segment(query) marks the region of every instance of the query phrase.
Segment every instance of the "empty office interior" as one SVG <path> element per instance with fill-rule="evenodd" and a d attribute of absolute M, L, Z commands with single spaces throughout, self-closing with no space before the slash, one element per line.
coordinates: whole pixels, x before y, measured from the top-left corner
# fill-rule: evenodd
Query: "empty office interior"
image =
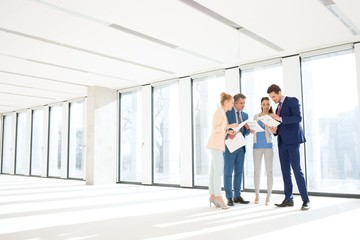
<path fill-rule="evenodd" d="M 49 0 L 1 0 L 0 5 L 0 126 L 1 188 L 5 191 L 18 181 L 32 183 L 39 180 L 57 181 L 82 186 L 100 187 L 112 185 L 132 191 L 131 186 L 151 191 L 181 191 L 192 196 L 190 190 L 203 192 L 206 206 L 210 158 L 210 153 L 206 146 L 211 132 L 213 114 L 220 104 L 220 92 L 226 92 L 232 95 L 242 92 L 246 97 L 245 111 L 251 120 L 260 110 L 260 98 L 267 96 L 267 88 L 275 82 L 286 96 L 294 96 L 299 99 L 306 142 L 300 146 L 300 155 L 310 197 L 360 199 L 360 14 L 360 2 L 348 0 L 266 1 L 155 0 L 147 1 L 86 0 L 71 1 Z M 254 196 L 253 138 L 249 135 L 246 139 L 246 154 L 242 190 L 249 196 Z M 279 202 L 284 191 L 275 135 L 274 138 L 273 192 L 279 195 Z M 201 234 L 185 236 L 163 235 L 164 239 L 201 238 Z M 266 191 L 266 174 L 262 169 L 261 193 Z M 0 230 L 0 234 L 11 234 L 13 230 Z M 273 110 L 278 106 L 272 101 Z M 17 239 L 14 234 L 8 239 Z"/>

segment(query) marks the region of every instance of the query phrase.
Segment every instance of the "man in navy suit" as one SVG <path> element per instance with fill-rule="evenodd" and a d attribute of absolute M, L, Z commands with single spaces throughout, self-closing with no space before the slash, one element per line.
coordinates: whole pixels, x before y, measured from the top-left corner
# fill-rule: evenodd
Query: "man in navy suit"
<path fill-rule="evenodd" d="M 228 206 L 234 206 L 234 202 L 237 203 L 246 204 L 250 202 L 244 200 L 241 196 L 241 186 L 243 175 L 244 166 L 245 150 L 245 145 L 231 153 L 229 151 L 227 146 L 224 153 L 224 186 L 226 194 L 227 202 Z M 246 97 L 240 93 L 234 96 L 234 106 L 231 110 L 226 112 L 227 119 L 229 124 L 236 123 L 240 123 L 248 119 L 248 114 L 243 111 L 245 105 L 245 101 Z M 243 134 L 244 137 L 250 133 L 250 129 L 247 124 L 240 129 L 238 134 Z M 234 194 L 232 193 L 234 188 Z"/>
<path fill-rule="evenodd" d="M 306 142 L 301 125 L 302 118 L 300 110 L 300 105 L 297 98 L 282 95 L 280 87 L 274 84 L 273 84 L 267 88 L 267 92 L 272 100 L 276 103 L 279 103 L 275 114 L 270 114 L 271 117 L 280 122 L 277 128 L 275 126 L 272 130 L 275 136 L 277 134 L 280 163 L 283 177 L 285 198 L 281 204 L 274 204 L 279 207 L 294 206 L 293 197 L 293 186 L 291 176 L 291 168 L 292 168 L 300 194 L 303 202 L 301 210 L 310 210 L 310 205 L 305 178 L 300 165 L 300 144 Z"/>

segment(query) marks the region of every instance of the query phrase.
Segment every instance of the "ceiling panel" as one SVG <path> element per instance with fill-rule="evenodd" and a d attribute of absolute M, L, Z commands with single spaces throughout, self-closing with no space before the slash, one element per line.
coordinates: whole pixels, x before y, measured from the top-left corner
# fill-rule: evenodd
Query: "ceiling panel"
<path fill-rule="evenodd" d="M 50 91 L 70 94 L 80 97 L 87 95 L 87 87 L 79 85 L 67 83 L 59 82 L 43 79 L 36 78 L 22 75 L 16 74 L 9 72 L 0 72 L 0 84 L 9 84 L 15 86 L 23 86 L 31 88 Z"/>
<path fill-rule="evenodd" d="M 215 11 L 226 16 L 245 28 L 252 31 L 285 49 L 286 52 L 291 52 L 330 45 L 336 42 L 340 42 L 345 41 L 354 37 L 324 6 L 319 0 L 287 1 L 289 0 L 265 1 L 260 0 L 246 1 L 229 0 L 221 1 L 214 1 L 198 0 L 197 2 L 204 4 Z"/>
<path fill-rule="evenodd" d="M 50 103 L 59 102 L 58 100 L 54 99 L 44 98 L 36 96 L 29 96 L 18 93 L 17 94 L 1 92 L 0 90 L 0 112 L 5 112 L 19 110 L 27 109 L 28 108 L 40 106 L 49 104 Z"/>
<path fill-rule="evenodd" d="M 166 1 L 162 0 L 144 1 L 135 0 L 133 1 L 126 1 L 125 5 L 123 1 L 107 1 L 103 2 L 95 1 L 85 1 L 90 7 L 84 8 L 78 3 L 83 1 L 51 1 L 60 9 L 73 9 L 73 14 L 78 13 L 78 17 L 92 16 L 93 19 L 101 19 L 104 23 L 115 24 L 163 41 L 191 52 L 197 53 L 202 56 L 221 61 L 221 62 L 236 58 L 237 54 L 236 50 L 239 44 L 238 32 L 223 24 L 218 21 L 198 12 L 179 1 Z M 135 47 L 132 51 L 137 51 Z M 224 48 L 220 46 L 228 46 Z"/>
<path fill-rule="evenodd" d="M 21 75 L 58 82 L 70 83 L 85 86 L 104 86 L 121 85 L 121 80 L 101 76 L 72 70 L 70 69 L 65 69 L 50 65 L 44 64 L 39 64 L 35 62 L 23 60 L 18 59 L 10 57 L 0 55 L 0 72 L 12 73 L 15 75 Z"/>
<path fill-rule="evenodd" d="M 19 86 L 11 84 L 4 84 L 0 83 L 0 86 L 1 92 L 5 92 L 9 94 L 17 94 L 25 96 L 30 96 L 47 99 L 53 101 L 61 101 L 78 97 L 78 95 L 76 95 L 69 93 L 54 90 L 50 91 L 45 89 L 41 89 L 24 86 Z"/>
<path fill-rule="evenodd" d="M 33 5 L 29 6 L 33 11 L 22 8 L 15 12 L 5 21 L 1 24 L 5 28 L 16 29 L 16 31 L 25 33 L 32 36 L 36 36 L 45 39 L 70 46 L 81 46 L 81 49 L 88 50 L 101 54 L 116 58 L 120 61 L 124 59 L 128 62 L 132 62 L 153 68 L 163 70 L 162 72 L 176 73 L 178 69 L 183 70 L 199 65 L 201 67 L 207 66 L 213 62 L 195 55 L 195 56 L 182 51 L 143 39 L 128 33 L 109 27 L 111 23 L 98 21 L 96 16 L 89 16 L 70 8 L 66 8 L 59 6 L 55 8 L 45 4 L 40 4 L 42 1 L 32 1 Z M 22 21 L 20 25 L 17 20 L 21 17 Z M 100 1 L 98 8 L 103 5 Z"/>
<path fill-rule="evenodd" d="M 360 41 L 360 34 L 354 34 L 319 0 L 290 1 L 286 0 L 267 1 L 259 0 L 195 0 L 172 0 L 101 0 L 0 0 L 0 112 L 4 112 L 47 104 L 68 99 L 86 96 L 87 86 L 98 86 L 116 89 L 121 89 L 189 75 L 298 53 L 319 48 Z M 356 28 L 360 30 L 360 1 L 348 0 L 333 0 L 335 8 Z"/>
<path fill-rule="evenodd" d="M 81 72 L 88 72 L 101 75 L 106 75 L 112 78 L 122 80 L 129 83 L 138 84 L 138 80 L 142 80 L 156 78 L 164 75 L 164 73 L 156 70 L 149 69 L 120 61 L 105 56 L 101 56 L 87 52 L 82 51 L 45 42 L 4 32 L 0 30 L 0 54 L 16 57 L 23 59 L 27 59 L 44 63 L 60 66 L 64 68 L 75 69 Z"/>

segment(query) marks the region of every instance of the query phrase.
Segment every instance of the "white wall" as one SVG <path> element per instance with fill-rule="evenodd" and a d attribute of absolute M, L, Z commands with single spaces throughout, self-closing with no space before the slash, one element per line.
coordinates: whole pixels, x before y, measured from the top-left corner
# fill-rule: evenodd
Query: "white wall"
<path fill-rule="evenodd" d="M 86 184 L 107 184 L 116 183 L 117 163 L 117 124 L 117 119 L 116 115 L 118 114 L 117 103 L 117 92 L 116 90 L 99 87 L 88 87 L 87 110 L 87 122 L 86 126 L 87 130 L 86 139 Z"/>
<path fill-rule="evenodd" d="M 236 94 L 240 93 L 240 71 L 238 67 L 234 67 L 236 68 L 226 69 L 225 72 L 225 88 L 227 93 L 233 96 Z"/>

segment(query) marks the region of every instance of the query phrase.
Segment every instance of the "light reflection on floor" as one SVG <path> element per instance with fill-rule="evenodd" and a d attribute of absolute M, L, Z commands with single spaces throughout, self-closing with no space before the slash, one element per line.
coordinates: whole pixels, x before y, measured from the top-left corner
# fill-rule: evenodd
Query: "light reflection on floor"
<path fill-rule="evenodd" d="M 238 204 L 229 210 L 222 210 L 209 207 L 207 190 L 119 184 L 90 186 L 81 181 L 0 175 L 0 240 L 73 240 L 150 239 L 154 240 L 183 239 L 287 239 L 289 235 L 293 239 L 313 238 L 317 236 L 330 239 L 347 237 L 351 239 L 358 234 L 358 222 L 350 219 L 357 219 L 360 214 L 360 200 L 343 198 L 311 197 L 311 210 L 306 212 L 300 211 L 301 201 L 299 196 L 295 196 L 295 206 L 290 208 L 278 208 L 273 205 L 256 204 L 252 203 L 245 205 Z M 272 202 L 281 202 L 283 195 L 273 195 Z M 248 200 L 253 200 L 253 193 L 244 192 L 243 197 Z"/>

